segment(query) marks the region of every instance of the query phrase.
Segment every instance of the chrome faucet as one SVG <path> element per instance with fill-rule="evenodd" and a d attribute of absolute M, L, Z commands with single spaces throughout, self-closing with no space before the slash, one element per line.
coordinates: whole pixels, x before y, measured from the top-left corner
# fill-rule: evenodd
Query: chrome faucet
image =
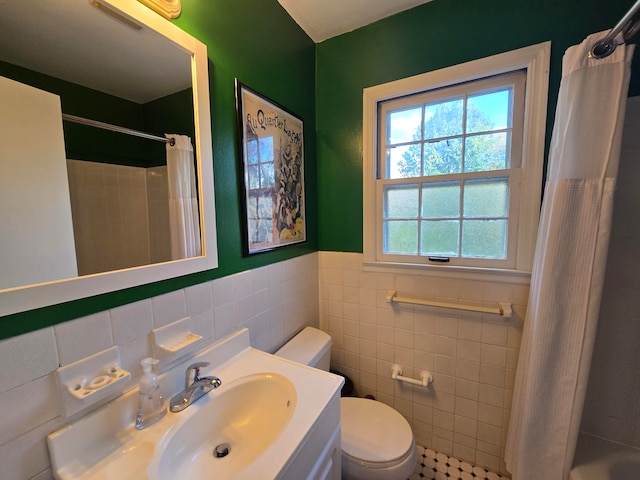
<path fill-rule="evenodd" d="M 186 369 L 185 389 L 173 397 L 170 402 L 170 411 L 175 413 L 185 409 L 200 398 L 214 389 L 218 388 L 222 383 L 218 377 L 210 376 L 200 377 L 200 369 L 209 366 L 209 362 L 199 362 L 191 365 Z M 191 381 L 191 372 L 193 371 L 193 381 Z"/>

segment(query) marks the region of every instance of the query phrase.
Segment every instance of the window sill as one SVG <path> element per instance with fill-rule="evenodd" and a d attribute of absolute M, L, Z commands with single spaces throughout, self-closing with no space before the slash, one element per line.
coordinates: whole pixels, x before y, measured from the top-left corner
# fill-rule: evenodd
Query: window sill
<path fill-rule="evenodd" d="M 484 281 L 520 285 L 528 285 L 530 282 L 531 272 L 519 270 L 489 268 L 431 265 L 389 262 L 363 261 L 363 270 L 369 272 L 384 273 L 402 275 L 415 275 L 447 279 Z"/>

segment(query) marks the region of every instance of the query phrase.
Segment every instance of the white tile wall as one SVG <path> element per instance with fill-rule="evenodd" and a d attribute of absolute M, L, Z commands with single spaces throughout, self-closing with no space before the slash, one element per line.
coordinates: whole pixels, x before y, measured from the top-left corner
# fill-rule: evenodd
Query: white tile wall
<path fill-rule="evenodd" d="M 640 316 L 640 225 L 637 220 L 640 216 L 640 191 L 637 186 L 640 176 L 640 96 L 628 99 L 622 146 L 608 259 L 600 316 L 582 425 L 582 430 L 613 441 L 640 448 L 640 377 L 639 373 L 640 359 Z"/>
<path fill-rule="evenodd" d="M 153 316 L 151 300 L 146 299 L 141 301 L 112 309 L 109 312 L 114 343 L 118 345 L 122 345 L 141 337 L 146 336 L 153 327 Z"/>
<path fill-rule="evenodd" d="M 153 315 L 154 328 L 162 327 L 187 316 L 187 307 L 186 303 L 185 290 L 176 290 L 153 298 L 151 299 Z"/>
<path fill-rule="evenodd" d="M 503 464 L 503 452 L 521 334 L 521 328 L 528 295 L 528 286 L 449 279 L 438 280 L 427 277 L 364 272 L 360 253 L 320 252 L 320 327 L 329 332 L 333 339 L 332 368 L 347 374 L 353 380 L 357 395 L 370 394 L 400 411 L 412 426 L 417 443 L 495 471 L 505 472 Z M 511 301 L 514 305 L 515 316 L 509 321 L 499 316 L 402 304 L 386 304 L 386 289 L 396 289 L 404 294 L 419 294 L 436 300 L 478 304 Z M 434 371 L 433 388 L 424 389 L 391 380 L 391 365 L 400 363 L 406 375 L 417 378 L 422 369 Z"/>
<path fill-rule="evenodd" d="M 2 465 L 2 471 L 3 479 L 11 480 L 15 479 L 20 480 L 29 479 L 41 475 L 45 475 L 45 478 L 49 478 L 45 472 L 50 469 L 50 465 L 45 437 L 52 431 L 55 431 L 63 425 L 63 421 L 59 416 L 32 429 L 25 432 L 19 436 L 0 446 L 0 465 Z"/>
<path fill-rule="evenodd" d="M 59 324 L 54 327 L 57 349 L 60 362 L 60 366 L 65 366 L 113 346 L 113 338 L 108 312 L 101 312 L 75 320 Z"/>
<path fill-rule="evenodd" d="M 150 247 L 150 259 L 151 263 L 160 263 L 171 259 L 170 231 L 170 227 L 168 197 L 168 187 L 167 170 L 166 166 L 146 168 L 147 196 Z"/>
<path fill-rule="evenodd" d="M 119 346 L 122 368 L 132 372 L 135 386 L 141 372 L 140 361 L 151 354 L 150 330 L 189 315 L 192 328 L 210 342 L 222 337 L 242 326 L 249 327 L 252 346 L 272 353 L 298 331 L 307 325 L 318 326 L 318 253 L 304 256 L 186 288 L 12 338 L 0 341 L 0 411 L 5 412 L 0 419 L 0 479 L 5 480 L 46 480 L 52 478 L 45 437 L 64 424 L 54 373 L 59 365 L 65 365 L 114 345 Z"/>
<path fill-rule="evenodd" d="M 147 196 L 147 169 L 143 168 L 106 164 L 76 160 L 67 160 L 70 193 L 76 244 L 76 252 L 79 273 L 82 275 L 148 264 L 150 260 L 150 238 L 161 243 L 154 251 L 154 257 L 157 262 L 166 260 L 159 251 L 166 250 L 168 231 L 160 232 L 164 219 L 164 213 L 168 211 L 165 186 L 164 205 L 157 197 L 164 192 L 156 186 L 164 177 L 151 176 L 152 187 L 149 200 Z M 154 206 L 160 205 L 161 210 L 148 213 L 149 202 Z M 150 236 L 150 221 L 153 221 L 153 236 Z"/>
<path fill-rule="evenodd" d="M 0 346 L 0 384 L 0 393 L 37 379 L 48 374 L 59 366 L 58 354 L 53 326 L 33 332 L 1 341 Z"/>

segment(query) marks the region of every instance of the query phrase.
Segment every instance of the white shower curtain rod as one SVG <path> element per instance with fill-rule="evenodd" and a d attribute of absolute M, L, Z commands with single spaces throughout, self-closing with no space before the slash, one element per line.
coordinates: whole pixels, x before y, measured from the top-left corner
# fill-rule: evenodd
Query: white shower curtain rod
<path fill-rule="evenodd" d="M 62 116 L 63 120 L 94 127 L 116 132 L 148 139 L 168 143 L 173 147 L 175 144 L 175 139 L 156 136 L 146 133 L 110 124 L 63 113 Z"/>
<path fill-rule="evenodd" d="M 638 0 L 631 8 L 608 34 L 604 38 L 593 45 L 590 51 L 590 56 L 600 59 L 609 56 L 616 48 L 620 44 L 625 42 L 637 32 L 640 24 L 637 22 L 632 25 L 631 21 L 634 16 L 640 9 L 640 0 Z M 622 34 L 622 41 L 615 40 L 621 32 Z"/>

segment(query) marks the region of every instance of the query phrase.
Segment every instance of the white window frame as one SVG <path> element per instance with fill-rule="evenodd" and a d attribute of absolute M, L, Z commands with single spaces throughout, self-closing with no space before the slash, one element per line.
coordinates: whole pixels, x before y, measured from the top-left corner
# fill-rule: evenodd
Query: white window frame
<path fill-rule="evenodd" d="M 481 59 L 363 89 L 363 251 L 365 270 L 428 275 L 443 277 L 486 279 L 493 276 L 498 280 L 519 283 L 528 283 L 532 266 L 539 216 L 542 186 L 547 108 L 548 82 L 551 43 L 547 42 Z M 377 235 L 379 223 L 376 206 L 380 195 L 376 176 L 378 144 L 378 111 L 379 103 L 406 95 L 410 95 L 523 69 L 526 71 L 525 110 L 521 172 L 520 200 L 517 214 L 518 222 L 515 264 L 513 268 L 498 268 L 406 263 L 383 261 L 378 257 L 380 239 Z"/>

